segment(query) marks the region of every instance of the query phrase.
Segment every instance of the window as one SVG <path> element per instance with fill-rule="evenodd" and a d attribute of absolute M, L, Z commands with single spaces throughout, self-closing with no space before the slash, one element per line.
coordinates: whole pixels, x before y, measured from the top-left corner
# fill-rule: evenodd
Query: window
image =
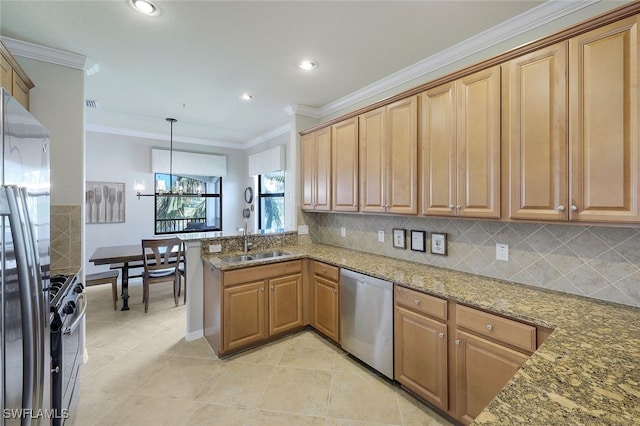
<path fill-rule="evenodd" d="M 258 228 L 263 231 L 278 232 L 284 231 L 284 216 L 285 198 L 284 194 L 285 182 L 284 170 L 260 175 L 258 179 L 258 196 L 259 210 L 258 215 L 259 219 Z"/>
<path fill-rule="evenodd" d="M 221 177 L 190 177 L 173 175 L 171 183 L 169 174 L 155 173 L 155 179 L 157 195 L 155 197 L 155 234 L 171 234 L 187 232 L 210 231 L 218 231 L 222 230 L 221 215 Z M 180 190 L 189 195 L 175 195 Z M 174 194 L 163 194 L 164 191 L 170 192 L 170 188 Z M 205 196 L 197 195 L 199 192 Z"/>

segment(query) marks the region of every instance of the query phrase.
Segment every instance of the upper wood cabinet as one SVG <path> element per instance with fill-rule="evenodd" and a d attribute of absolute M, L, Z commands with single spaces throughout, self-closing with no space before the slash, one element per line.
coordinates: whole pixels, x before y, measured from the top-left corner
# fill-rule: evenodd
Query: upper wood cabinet
<path fill-rule="evenodd" d="M 358 120 L 356 116 L 331 126 L 331 144 L 332 160 L 331 164 L 332 176 L 332 200 L 331 207 L 333 211 L 358 211 Z"/>
<path fill-rule="evenodd" d="M 25 109 L 29 110 L 29 91 L 34 85 L 4 45 L 0 41 L 0 86 L 4 87 L 19 103 L 23 105 Z"/>
<path fill-rule="evenodd" d="M 306 210 L 327 211 L 331 209 L 331 128 L 327 127 L 302 136 L 301 141 L 301 151 L 302 165 L 301 169 L 302 177 L 302 209 Z"/>
<path fill-rule="evenodd" d="M 421 134 L 420 138 L 421 190 L 421 213 L 425 215 L 438 215 L 489 218 L 500 218 L 500 67 L 496 66 L 424 92 L 421 96 Z"/>
<path fill-rule="evenodd" d="M 505 190 L 506 219 L 568 220 L 568 179 L 567 86 L 567 42 L 562 42 L 515 59 L 502 65 L 503 96 L 502 100 L 503 146 L 502 150 Z"/>
<path fill-rule="evenodd" d="M 404 214 L 417 214 L 417 96 L 412 96 L 363 114 L 359 118 L 360 183 L 360 212 L 380 212 Z"/>
<path fill-rule="evenodd" d="M 640 222 L 638 202 L 640 187 L 640 145 L 638 141 L 640 104 L 638 89 L 640 70 L 638 60 L 640 49 L 638 26 L 640 19 L 637 15 L 577 36 L 569 40 L 569 156 L 570 183 L 569 190 L 570 207 L 569 220 L 593 222 Z"/>

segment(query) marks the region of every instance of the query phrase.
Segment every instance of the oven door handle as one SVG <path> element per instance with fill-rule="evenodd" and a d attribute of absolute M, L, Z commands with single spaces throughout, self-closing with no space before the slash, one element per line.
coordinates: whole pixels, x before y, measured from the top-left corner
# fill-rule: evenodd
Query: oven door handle
<path fill-rule="evenodd" d="M 64 329 L 63 334 L 66 335 L 71 335 L 77 328 L 80 324 L 82 320 L 85 315 L 87 307 L 86 296 L 87 295 L 83 292 L 78 299 L 78 301 L 81 297 L 83 302 L 82 305 L 82 309 L 81 313 L 80 313 L 72 324 Z"/>

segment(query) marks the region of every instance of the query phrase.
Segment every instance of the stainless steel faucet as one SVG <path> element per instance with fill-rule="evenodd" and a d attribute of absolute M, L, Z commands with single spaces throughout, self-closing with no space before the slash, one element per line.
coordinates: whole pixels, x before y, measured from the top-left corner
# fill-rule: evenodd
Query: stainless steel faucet
<path fill-rule="evenodd" d="M 245 218 L 245 225 L 243 229 L 243 252 L 246 253 L 248 252 L 251 245 L 248 241 L 248 236 L 247 221 Z"/>

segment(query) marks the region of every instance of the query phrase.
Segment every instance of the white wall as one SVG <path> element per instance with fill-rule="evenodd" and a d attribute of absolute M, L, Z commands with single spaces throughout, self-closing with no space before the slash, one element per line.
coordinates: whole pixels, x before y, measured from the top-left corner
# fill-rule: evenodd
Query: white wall
<path fill-rule="evenodd" d="M 154 237 L 154 210 L 153 197 L 142 197 L 138 200 L 133 185 L 136 179 L 145 179 L 147 191 L 151 191 L 153 187 L 153 174 L 151 170 L 151 148 L 166 148 L 167 142 L 149 139 L 99 133 L 87 132 L 86 181 L 125 182 L 125 222 L 114 224 L 87 224 L 85 244 L 85 272 L 90 273 L 106 269 L 106 267 L 96 267 L 89 263 L 88 259 L 97 247 L 127 244 L 139 244 L 142 238 Z M 243 191 L 248 183 L 246 155 L 244 151 L 178 143 L 174 142 L 174 150 L 225 155 L 227 156 L 227 175 L 223 180 L 222 214 L 223 232 L 232 234 L 242 223 Z"/>

